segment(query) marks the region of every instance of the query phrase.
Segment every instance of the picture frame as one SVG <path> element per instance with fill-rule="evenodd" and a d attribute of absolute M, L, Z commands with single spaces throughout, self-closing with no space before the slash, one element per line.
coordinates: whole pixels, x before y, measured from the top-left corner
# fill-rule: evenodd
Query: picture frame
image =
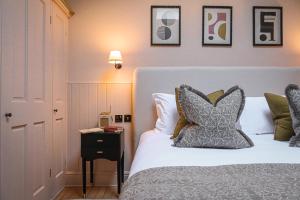
<path fill-rule="evenodd" d="M 282 7 L 274 7 L 258 6 L 254 6 L 253 9 L 253 46 L 283 46 L 283 11 Z"/>
<path fill-rule="evenodd" d="M 154 46 L 180 46 L 181 44 L 181 6 L 151 6 L 151 45 Z"/>
<path fill-rule="evenodd" d="M 232 7 L 230 6 L 203 6 L 202 13 L 202 45 L 205 46 L 232 46 Z"/>

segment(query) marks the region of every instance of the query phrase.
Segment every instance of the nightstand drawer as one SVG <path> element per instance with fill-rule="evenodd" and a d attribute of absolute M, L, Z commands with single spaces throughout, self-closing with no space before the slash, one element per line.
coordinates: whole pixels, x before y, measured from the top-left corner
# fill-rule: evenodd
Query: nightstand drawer
<path fill-rule="evenodd" d="M 85 155 L 88 160 L 91 159 L 103 158 L 111 160 L 115 160 L 119 157 L 118 156 L 117 152 L 113 149 L 109 148 L 88 148 L 86 154 L 87 155 Z"/>
<path fill-rule="evenodd" d="M 116 148 L 117 144 L 118 144 L 117 135 L 113 134 L 109 135 L 109 134 L 102 135 L 104 134 L 91 134 L 86 137 L 85 142 L 86 147 L 91 148 Z"/>

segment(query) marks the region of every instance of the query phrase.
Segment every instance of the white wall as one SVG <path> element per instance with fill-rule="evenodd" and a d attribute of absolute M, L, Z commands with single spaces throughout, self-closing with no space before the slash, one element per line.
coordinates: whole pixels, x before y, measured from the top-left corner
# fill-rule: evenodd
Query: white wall
<path fill-rule="evenodd" d="M 80 167 L 80 138 L 78 134 L 78 129 L 91 127 L 96 125 L 97 114 L 108 109 L 107 105 L 112 104 L 113 114 L 124 114 L 131 111 L 131 89 L 130 84 L 133 70 L 137 67 L 148 66 L 251 66 L 265 66 L 269 65 L 278 66 L 300 66 L 300 27 L 299 23 L 300 15 L 300 0 L 167 0 L 70 0 L 70 3 L 76 14 L 70 19 L 70 47 L 69 52 L 70 56 L 69 81 L 69 120 L 67 174 L 67 185 L 81 184 Z M 150 5 L 181 5 L 182 18 L 181 47 L 150 47 Z M 284 47 L 259 48 L 252 46 L 252 6 L 283 6 L 284 42 Z M 201 41 L 202 37 L 202 5 L 224 5 L 233 6 L 233 47 L 202 47 Z M 114 173 L 115 164 L 108 161 L 97 161 L 96 178 L 96 184 L 112 184 L 115 179 Z M 109 51 L 115 49 L 122 51 L 124 62 L 122 70 L 115 70 L 113 66 L 107 63 Z M 131 128 L 130 124 L 123 124 L 126 128 L 126 171 L 130 170 L 130 163 L 133 156 Z M 113 83 L 111 84 L 95 84 L 96 83 Z"/>
<path fill-rule="evenodd" d="M 78 82 L 97 81 L 131 82 L 132 72 L 137 66 L 160 66 L 164 65 L 177 66 L 184 66 L 188 65 L 197 66 L 211 65 L 222 66 L 245 66 L 254 65 L 263 66 L 267 65 L 286 66 L 300 65 L 300 28 L 299 24 L 300 14 L 300 0 L 294 0 L 183 0 L 88 0 L 69 0 L 76 14 L 70 21 L 70 81 Z M 181 5 L 182 19 L 182 43 L 181 47 L 150 47 L 150 5 Z M 252 45 L 252 6 L 283 6 L 284 28 L 284 46 L 272 48 L 254 48 Z M 202 35 L 202 5 L 224 5 L 233 6 L 233 47 L 202 47 L 201 41 Z M 122 70 L 117 75 L 112 65 L 107 63 L 107 59 L 109 51 L 114 49 L 118 49 L 122 51 L 124 59 L 124 65 Z"/>

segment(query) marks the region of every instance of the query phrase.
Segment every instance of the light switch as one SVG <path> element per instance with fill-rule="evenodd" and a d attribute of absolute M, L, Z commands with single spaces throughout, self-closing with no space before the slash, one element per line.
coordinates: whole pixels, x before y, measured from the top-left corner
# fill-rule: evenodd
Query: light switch
<path fill-rule="evenodd" d="M 131 122 L 131 115 L 127 114 L 128 115 L 124 115 L 124 122 Z"/>
<path fill-rule="evenodd" d="M 115 115 L 115 123 L 122 123 L 123 121 L 123 115 Z"/>

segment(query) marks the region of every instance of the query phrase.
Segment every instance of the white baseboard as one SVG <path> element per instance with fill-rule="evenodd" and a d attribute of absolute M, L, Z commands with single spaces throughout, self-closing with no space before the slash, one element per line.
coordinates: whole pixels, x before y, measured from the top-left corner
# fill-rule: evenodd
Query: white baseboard
<path fill-rule="evenodd" d="M 105 171 L 101 172 L 95 172 L 94 175 L 94 186 L 117 186 L 117 175 L 115 172 L 109 171 Z M 65 186 L 82 186 L 82 176 L 81 172 L 74 172 L 68 171 L 66 172 L 65 173 Z M 88 173 L 86 174 L 87 186 L 90 186 L 90 173 Z M 127 179 L 129 175 L 129 171 L 125 171 L 124 174 L 124 180 L 126 180 Z"/>

